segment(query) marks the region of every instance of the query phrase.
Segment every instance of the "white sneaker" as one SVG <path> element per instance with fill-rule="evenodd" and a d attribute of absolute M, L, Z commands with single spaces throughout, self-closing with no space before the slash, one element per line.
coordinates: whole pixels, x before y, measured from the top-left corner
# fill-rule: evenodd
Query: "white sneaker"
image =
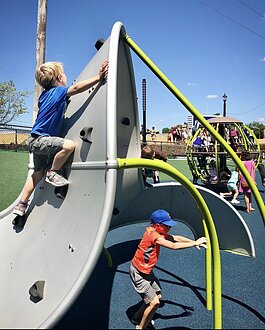
<path fill-rule="evenodd" d="M 240 204 L 240 201 L 236 200 L 232 200 L 231 203 L 234 204 Z"/>
<path fill-rule="evenodd" d="M 58 172 L 53 170 L 48 170 L 46 176 L 45 181 L 55 186 L 56 187 L 61 187 L 69 184 L 69 181 L 68 181 L 60 174 Z"/>

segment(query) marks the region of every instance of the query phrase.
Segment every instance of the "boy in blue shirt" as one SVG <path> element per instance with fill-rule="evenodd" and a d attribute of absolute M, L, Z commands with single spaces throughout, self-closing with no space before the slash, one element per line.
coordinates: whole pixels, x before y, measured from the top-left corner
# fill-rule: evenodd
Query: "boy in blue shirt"
<path fill-rule="evenodd" d="M 67 78 L 62 63 L 56 62 L 47 62 L 41 65 L 37 70 L 35 76 L 37 81 L 44 89 L 38 100 L 38 106 L 39 108 L 36 120 L 31 132 L 31 135 L 28 140 L 29 153 L 33 153 L 34 171 L 32 175 L 28 178 L 25 184 L 20 201 L 13 211 L 15 215 L 23 216 L 27 210 L 29 198 L 36 186 L 43 177 L 47 169 L 45 181 L 57 187 L 66 186 L 69 182 L 58 172 L 72 153 L 74 152 L 75 146 L 74 141 L 58 137 L 60 128 L 60 122 L 62 118 L 69 98 L 74 95 L 84 92 L 105 78 L 108 72 L 108 61 L 103 62 L 97 75 L 89 79 L 75 83 L 67 88 Z M 53 164 L 48 164 L 47 160 L 50 156 Z"/>

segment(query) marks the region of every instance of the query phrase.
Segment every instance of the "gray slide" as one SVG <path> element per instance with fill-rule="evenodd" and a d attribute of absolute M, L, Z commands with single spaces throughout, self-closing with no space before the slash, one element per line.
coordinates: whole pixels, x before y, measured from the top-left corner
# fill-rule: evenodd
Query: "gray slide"
<path fill-rule="evenodd" d="M 57 197 L 52 186 L 42 181 L 37 187 L 32 197 L 28 215 L 24 226 L 13 225 L 14 216 L 11 212 L 18 200 L 0 214 L 0 275 L 0 294 L 1 328 L 51 328 L 57 323 L 71 306 L 86 284 L 102 251 L 107 233 L 111 229 L 133 223 L 148 220 L 150 213 L 157 207 L 166 208 L 174 217 L 187 224 L 192 230 L 195 237 L 203 234 L 200 215 L 194 202 L 187 191 L 179 183 L 162 184 L 148 189 L 144 187 L 140 169 L 117 170 L 117 157 L 122 158 L 139 157 L 141 148 L 135 83 L 130 51 L 123 39 L 126 33 L 122 24 L 118 21 L 113 27 L 111 34 L 79 76 L 77 81 L 85 79 L 97 73 L 100 65 L 105 59 L 109 59 L 109 73 L 106 81 L 77 96 L 72 97 L 64 118 L 63 131 L 65 136 L 75 141 L 77 147 L 72 161 L 68 166 L 70 186 L 64 199 Z M 239 214 L 231 205 L 209 190 L 198 187 L 209 207 L 215 223 L 221 248 L 242 253 L 251 256 L 255 255 L 252 238 L 244 221 Z M 29 176 L 32 170 L 32 162 L 30 158 Z"/>

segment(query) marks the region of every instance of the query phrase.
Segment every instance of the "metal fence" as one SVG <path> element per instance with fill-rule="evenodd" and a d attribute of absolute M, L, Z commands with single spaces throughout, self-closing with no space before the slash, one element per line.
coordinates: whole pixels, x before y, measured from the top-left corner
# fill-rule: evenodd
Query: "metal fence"
<path fill-rule="evenodd" d="M 0 150 L 10 150 L 19 151 L 17 150 L 23 151 L 23 150 L 27 151 L 27 140 L 29 135 L 31 131 L 31 127 L 27 126 L 9 125 L 1 125 L 0 123 Z"/>

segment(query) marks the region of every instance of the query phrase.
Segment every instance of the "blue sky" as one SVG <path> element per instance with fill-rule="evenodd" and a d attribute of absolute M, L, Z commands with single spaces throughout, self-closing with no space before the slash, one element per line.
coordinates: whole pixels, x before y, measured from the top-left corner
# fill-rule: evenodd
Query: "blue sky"
<path fill-rule="evenodd" d="M 97 38 L 107 39 L 115 22 L 119 21 L 123 23 L 128 34 L 193 105 L 203 114 L 212 114 L 223 111 L 222 94 L 227 93 L 227 115 L 240 119 L 244 122 L 259 121 L 265 124 L 265 0 L 107 0 L 90 1 L 86 0 L 48 0 L 46 52 L 46 61 L 63 61 L 69 84 L 77 77 L 96 52 L 94 45 Z M 13 80 L 18 90 L 34 91 L 35 56 L 38 0 L 0 0 L 0 42 L 1 46 L 0 59 L 0 82 Z M 143 77 L 147 80 L 147 127 L 156 126 L 158 129 L 184 123 L 189 113 L 132 51 L 132 53 L 139 103 L 140 123 L 142 119 L 141 89 Z M 19 117 L 16 122 L 22 125 L 32 125 L 33 95 L 25 100 L 29 113 Z"/>

